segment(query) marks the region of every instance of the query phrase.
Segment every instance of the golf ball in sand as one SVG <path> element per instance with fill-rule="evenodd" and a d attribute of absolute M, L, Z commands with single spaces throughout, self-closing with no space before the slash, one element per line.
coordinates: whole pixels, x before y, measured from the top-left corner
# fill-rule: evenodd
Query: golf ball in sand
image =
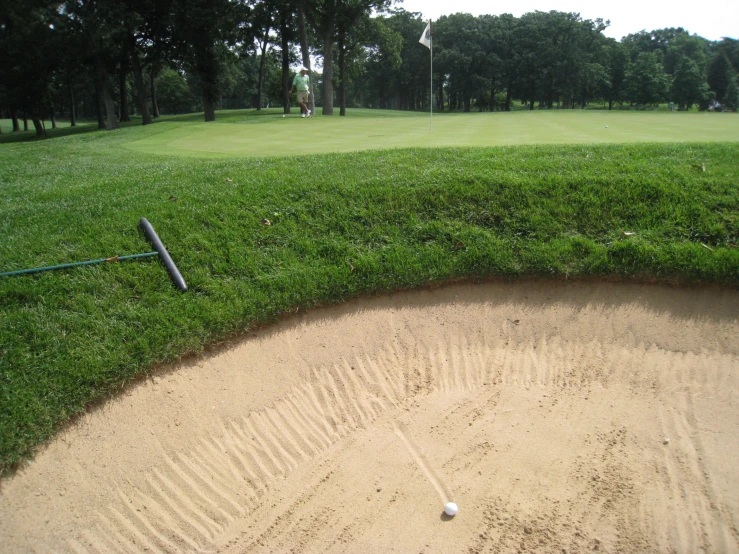
<path fill-rule="evenodd" d="M 444 510 L 445 514 L 449 516 L 453 516 L 457 514 L 458 510 L 458 506 L 453 502 L 449 502 L 445 505 Z"/>

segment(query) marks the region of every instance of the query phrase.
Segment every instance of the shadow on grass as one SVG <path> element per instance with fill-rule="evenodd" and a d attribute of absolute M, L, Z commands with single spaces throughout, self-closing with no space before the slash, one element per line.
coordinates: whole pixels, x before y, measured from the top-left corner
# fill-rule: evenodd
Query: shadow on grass
<path fill-rule="evenodd" d="M 59 126 L 55 129 L 46 128 L 47 139 L 50 139 L 73 135 L 82 134 L 98 131 L 97 124 L 89 122 L 83 122 L 74 127 L 66 126 Z M 0 144 L 5 144 L 21 142 L 28 142 L 46 140 L 42 137 L 38 137 L 32 128 L 27 131 L 23 131 L 10 133 L 0 135 Z M 59 123 L 58 121 L 58 125 L 65 125 L 65 122 Z"/>
<path fill-rule="evenodd" d="M 58 138 L 75 135 L 97 132 L 108 132 L 104 129 L 98 128 L 97 121 L 89 120 L 78 120 L 75 127 L 69 126 L 69 121 L 57 120 L 57 129 L 46 127 L 47 138 L 37 136 L 35 130 L 31 129 L 25 131 L 10 133 L 0 135 L 0 144 L 23 142 L 32 142 Z M 121 129 L 140 126 L 142 121 L 140 117 L 132 116 L 131 121 L 127 122 L 119 123 Z M 49 123 L 44 122 L 46 126 Z"/>
<path fill-rule="evenodd" d="M 74 135 L 108 131 L 98 128 L 96 120 L 78 120 L 75 127 L 69 126 L 69 122 L 64 120 L 57 120 L 57 129 L 51 129 L 49 123 L 45 121 L 47 138 L 38 137 L 34 129 L 18 132 L 7 132 L 6 125 L 3 125 L 4 131 L 0 136 L 0 144 L 5 144 L 23 142 L 31 142 L 59 138 Z M 229 110 L 216 112 L 216 122 L 227 123 L 239 123 L 250 122 L 249 119 L 254 118 L 254 122 L 260 122 L 260 116 L 272 116 L 282 113 L 282 109 L 273 109 L 255 110 Z M 167 122 L 200 123 L 204 121 L 204 116 L 203 112 L 178 115 L 165 115 L 154 119 L 152 124 Z M 119 123 L 120 129 L 141 126 L 143 119 L 139 116 L 131 116 L 131 121 Z"/>

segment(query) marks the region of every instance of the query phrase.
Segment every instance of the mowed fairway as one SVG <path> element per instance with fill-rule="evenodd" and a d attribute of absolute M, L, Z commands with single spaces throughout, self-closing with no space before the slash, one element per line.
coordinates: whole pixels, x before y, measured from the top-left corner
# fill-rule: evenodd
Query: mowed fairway
<path fill-rule="evenodd" d="M 348 110 L 348 117 L 322 116 L 318 116 L 303 120 L 296 111 L 284 118 L 276 109 L 263 114 L 247 117 L 244 112 L 220 112 L 215 123 L 172 121 L 160 132 L 126 144 L 126 148 L 145 153 L 204 157 L 237 156 L 241 157 L 286 156 L 394 148 L 423 147 L 470 147 L 536 144 L 576 144 L 654 142 L 710 142 L 739 140 L 739 116 L 727 113 L 678 113 L 622 111 L 542 111 L 501 113 L 435 114 L 432 121 L 428 114 L 371 110 Z"/>

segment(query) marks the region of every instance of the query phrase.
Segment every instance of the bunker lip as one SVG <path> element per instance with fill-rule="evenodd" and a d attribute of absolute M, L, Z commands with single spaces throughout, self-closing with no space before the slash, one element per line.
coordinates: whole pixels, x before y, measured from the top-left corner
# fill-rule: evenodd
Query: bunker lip
<path fill-rule="evenodd" d="M 710 551 L 736 551 L 739 547 L 726 514 L 739 513 L 739 478 L 731 465 L 739 444 L 735 429 L 739 374 L 739 293 L 729 289 L 617 283 L 529 281 L 517 283 L 464 284 L 363 299 L 299 314 L 211 352 L 168 367 L 76 420 L 32 460 L 4 482 L 0 502 L 0 538 L 10 553 L 33 550 L 98 551 L 283 550 L 289 546 L 311 551 L 422 550 L 430 543 L 445 551 L 518 548 L 625 551 L 705 548 Z M 460 506 L 454 519 L 442 513 L 448 500 Z"/>

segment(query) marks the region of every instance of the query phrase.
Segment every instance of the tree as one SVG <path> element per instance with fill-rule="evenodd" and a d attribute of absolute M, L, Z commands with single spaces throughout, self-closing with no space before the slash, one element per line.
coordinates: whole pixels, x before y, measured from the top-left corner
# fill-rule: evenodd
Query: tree
<path fill-rule="evenodd" d="M 171 42 L 170 0 L 125 0 L 126 12 L 123 20 L 125 49 L 126 57 L 130 62 L 134 77 L 134 82 L 139 110 L 142 116 L 142 125 L 152 124 L 152 116 L 149 111 L 147 90 L 141 56 L 142 52 L 147 49 L 156 53 L 164 42 Z M 152 103 L 155 104 L 154 96 L 152 91 Z M 153 59 L 149 62 L 153 66 Z"/>
<path fill-rule="evenodd" d="M 518 78 L 514 86 L 514 93 L 520 100 L 528 105 L 529 109 L 533 110 L 537 99 L 548 98 L 551 103 L 553 93 L 553 82 L 552 72 L 554 61 L 551 49 L 548 45 L 548 41 L 551 42 L 550 30 L 550 23 L 546 13 L 537 11 L 523 15 L 516 26 L 514 38 L 518 61 Z"/>
<path fill-rule="evenodd" d="M 608 74 L 609 84 L 603 92 L 603 97 L 608 103 L 608 109 L 611 110 L 614 102 L 621 102 L 624 98 L 624 84 L 628 62 L 627 52 L 622 45 L 613 39 L 609 39 L 606 48 L 606 52 L 605 56 L 608 64 Z"/>
<path fill-rule="evenodd" d="M 72 27 L 86 46 L 88 55 L 86 61 L 92 68 L 95 84 L 99 127 L 111 130 L 118 128 L 109 80 L 110 69 L 115 67 L 120 58 L 121 34 L 120 20 L 124 17 L 125 9 L 123 5 L 112 0 L 67 0 L 64 11 L 68 15 Z M 103 121 L 103 109 L 105 117 Z"/>
<path fill-rule="evenodd" d="M 695 61 L 687 57 L 684 57 L 677 68 L 672 84 L 671 91 L 671 99 L 682 109 L 690 109 L 694 104 L 698 104 L 705 98 L 709 88 L 702 72 Z"/>
<path fill-rule="evenodd" d="M 205 122 L 215 121 L 215 107 L 220 98 L 219 78 L 223 65 L 223 50 L 218 45 L 234 44 L 239 35 L 240 25 L 247 21 L 248 8 L 236 0 L 173 0 L 176 49 L 189 69 L 199 77 Z"/>
<path fill-rule="evenodd" d="M 648 32 L 644 30 L 637 33 L 628 35 L 623 38 L 621 42 L 628 54 L 631 62 L 634 63 L 639 54 L 644 53 L 653 53 L 658 52 L 661 60 L 665 57 L 671 44 L 681 35 L 686 35 L 687 31 L 681 27 L 676 28 L 667 28 L 654 30 Z"/>
<path fill-rule="evenodd" d="M 726 55 L 735 71 L 739 71 L 739 40 L 726 37 L 723 37 L 720 43 L 713 43 L 717 50 L 722 52 Z"/>
<path fill-rule="evenodd" d="M 291 2 L 283 2 L 278 11 L 279 29 L 279 34 L 281 47 L 282 79 L 282 96 L 283 110 L 285 114 L 290 114 L 290 100 L 289 96 L 290 84 L 290 63 L 292 58 L 291 43 L 293 40 L 293 33 L 295 16 L 294 7 Z"/>
<path fill-rule="evenodd" d="M 668 91 L 669 81 L 664 71 L 657 52 L 650 53 L 642 52 L 637 56 L 636 60 L 627 71 L 624 84 L 628 100 L 635 103 L 639 106 L 647 106 L 656 104 L 665 99 Z"/>
<path fill-rule="evenodd" d="M 348 79 L 347 68 L 347 61 L 357 49 L 365 36 L 363 32 L 368 26 L 365 20 L 363 25 L 359 22 L 369 18 L 370 14 L 373 10 L 382 11 L 389 5 L 389 0 L 340 0 L 337 5 L 336 23 L 337 39 L 339 54 L 339 94 L 340 116 L 346 116 L 346 84 Z"/>
<path fill-rule="evenodd" d="M 340 116 L 346 116 L 346 84 L 348 77 L 346 69 L 348 55 L 352 50 L 352 45 L 356 45 L 359 33 L 355 32 L 362 27 L 358 25 L 360 17 L 364 16 L 369 17 L 369 14 L 364 11 L 362 3 L 358 0 L 349 0 L 340 3 L 340 9 L 337 15 L 337 45 L 339 54 L 338 69 L 338 82 L 339 86 L 338 97 L 340 112 Z"/>
<path fill-rule="evenodd" d="M 333 50 L 335 35 L 336 12 L 339 4 L 342 0 L 305 0 L 305 15 L 309 23 L 315 30 L 317 35 L 322 41 L 324 86 L 323 91 L 323 102 L 322 115 L 333 115 Z"/>
<path fill-rule="evenodd" d="M 465 112 L 471 111 L 472 101 L 486 94 L 489 88 L 488 81 L 485 77 L 486 55 L 483 43 L 484 39 L 480 24 L 480 19 L 468 14 L 459 13 L 440 17 L 435 26 L 434 36 L 436 49 L 435 54 L 439 65 L 444 71 L 448 77 L 450 97 L 454 104 L 461 105 Z"/>
<path fill-rule="evenodd" d="M 316 102 L 314 87 L 314 76 L 311 65 L 311 61 L 309 49 L 305 12 L 306 6 L 306 0 L 298 0 L 297 10 L 299 39 L 303 66 L 307 68 L 311 77 L 309 83 L 309 91 L 310 95 L 309 102 L 309 109 L 314 115 Z"/>
<path fill-rule="evenodd" d="M 726 107 L 736 112 L 739 108 L 739 86 L 736 79 L 732 79 L 729 83 L 724 97 L 724 103 Z"/>
<path fill-rule="evenodd" d="M 380 67 L 384 89 L 382 95 L 383 107 L 402 109 L 418 109 L 423 99 L 427 98 L 430 68 L 429 50 L 417 42 L 428 22 L 421 19 L 421 14 L 397 9 L 392 16 L 384 20 L 383 40 L 387 49 L 383 59 L 389 67 Z M 438 46 L 438 37 L 433 40 Z"/>
<path fill-rule="evenodd" d="M 690 35 L 686 32 L 675 35 L 674 39 L 669 44 L 666 50 L 663 63 L 665 72 L 669 75 L 674 75 L 677 71 L 679 65 L 684 58 L 688 58 L 694 61 L 697 65 L 701 72 L 705 69 L 706 60 L 707 56 L 706 53 L 709 42 L 701 37 L 694 35 Z"/>
<path fill-rule="evenodd" d="M 593 97 L 603 98 L 608 93 L 611 84 L 607 69 L 598 63 L 586 63 L 579 73 L 580 77 L 580 102 L 581 108 L 585 108 L 585 106 Z"/>
<path fill-rule="evenodd" d="M 391 18 L 381 16 L 372 19 L 373 33 L 375 37 L 375 43 L 367 49 L 367 58 L 365 66 L 366 78 L 368 85 L 366 103 L 373 107 L 384 108 L 388 106 L 388 100 L 393 80 L 403 62 L 401 54 L 404 38 L 394 27 L 390 21 L 396 17 L 394 14 Z"/>
<path fill-rule="evenodd" d="M 162 108 L 165 113 L 187 113 L 192 111 L 193 103 L 193 97 L 186 80 L 181 74 L 171 69 L 165 69 L 160 73 L 156 79 L 156 86 L 158 90 L 159 98 Z"/>
<path fill-rule="evenodd" d="M 0 50 L 3 54 L 0 58 L 0 96 L 6 104 L 10 105 L 14 116 L 14 130 L 18 129 L 16 110 L 21 110 L 31 117 L 38 137 L 46 137 L 46 132 L 41 119 L 48 117 L 52 110 L 50 85 L 53 73 L 60 63 L 59 53 L 60 47 L 55 29 L 60 21 L 53 2 L 45 0 L 30 0 L 22 4 L 7 2 L 0 5 Z"/>
<path fill-rule="evenodd" d="M 323 69 L 323 115 L 333 115 L 334 100 L 333 96 L 334 90 L 334 58 L 333 49 L 340 30 L 344 29 L 345 35 L 347 24 L 358 19 L 363 13 L 370 13 L 373 9 L 380 11 L 389 5 L 389 0 L 305 0 L 303 5 L 305 9 L 305 15 L 308 21 L 322 41 L 322 51 L 324 60 Z"/>
<path fill-rule="evenodd" d="M 710 87 L 715 93 L 718 101 L 723 102 L 729 84 L 733 78 L 733 69 L 727 55 L 724 51 L 720 50 L 711 58 L 707 71 L 707 80 Z"/>
<path fill-rule="evenodd" d="M 267 57 L 269 50 L 269 33 L 273 22 L 270 20 L 262 24 L 262 29 L 263 27 L 262 36 L 260 42 L 260 63 L 258 77 L 258 88 L 257 109 L 258 111 L 262 109 L 263 101 L 263 89 L 264 79 Z"/>

